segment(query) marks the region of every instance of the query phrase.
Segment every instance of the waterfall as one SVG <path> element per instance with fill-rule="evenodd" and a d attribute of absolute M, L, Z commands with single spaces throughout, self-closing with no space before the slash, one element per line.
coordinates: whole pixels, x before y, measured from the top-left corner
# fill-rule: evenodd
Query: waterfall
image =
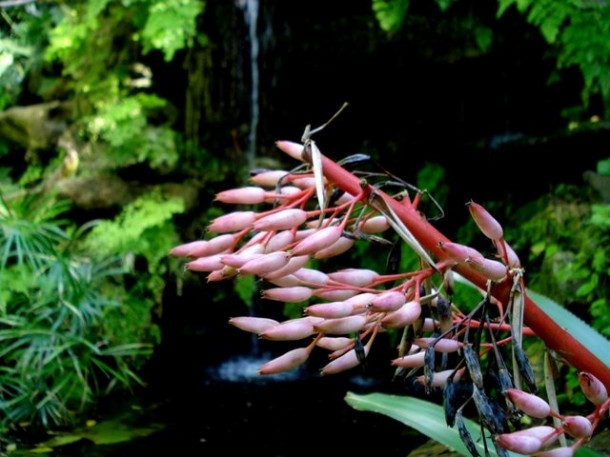
<path fill-rule="evenodd" d="M 251 78 L 250 95 L 250 123 L 246 157 L 248 170 L 253 169 L 257 146 L 257 135 L 259 119 L 259 66 L 258 62 L 259 48 L 259 43 L 257 27 L 259 8 L 259 0 L 238 0 L 237 4 L 244 12 L 245 23 L 248 27 L 248 36 L 250 47 L 250 74 Z M 259 344 L 257 336 L 253 334 L 252 339 L 252 355 L 259 355 Z M 255 304 L 253 298 L 248 307 L 251 315 L 255 315 Z"/>
<path fill-rule="evenodd" d="M 259 0 L 241 0 L 242 6 L 245 16 L 245 21 L 248 26 L 249 33 L 250 55 L 251 91 L 250 89 L 250 123 L 247 154 L 247 164 L 249 169 L 253 169 L 257 145 L 257 135 L 259 119 L 259 64 L 258 60 L 259 52 L 259 42 L 257 30 L 257 26 L 259 9 Z"/>

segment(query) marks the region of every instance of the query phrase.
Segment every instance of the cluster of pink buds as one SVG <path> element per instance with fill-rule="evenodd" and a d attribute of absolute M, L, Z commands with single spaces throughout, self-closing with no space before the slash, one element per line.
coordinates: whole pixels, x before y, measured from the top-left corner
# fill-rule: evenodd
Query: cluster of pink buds
<path fill-rule="evenodd" d="M 494 437 L 497 444 L 503 448 L 521 454 L 539 457 L 572 457 L 577 448 L 590 439 L 593 432 L 610 407 L 607 390 L 602 382 L 590 373 L 580 372 L 578 376 L 581 388 L 585 396 L 594 406 L 593 410 L 588 416 L 578 415 L 562 415 L 552 410 L 548 402 L 534 394 L 511 388 L 504 393 L 516 409 L 532 418 L 547 421 L 554 418 L 557 425 L 548 425 L 544 423 L 520 430 L 499 434 Z M 573 441 L 569 445 L 564 437 L 562 445 L 555 445 L 558 440 L 562 438 L 562 434 L 567 435 Z"/>
<path fill-rule="evenodd" d="M 471 247 L 452 242 L 439 235 L 436 242 L 424 248 L 418 239 L 429 234 L 414 233 L 402 222 L 401 211 L 420 219 L 423 192 L 385 172 L 352 172 L 358 179 L 347 190 L 326 177 L 322 158 L 315 144 L 308 140 L 305 145 L 286 141 L 277 141 L 277 146 L 288 155 L 306 163 L 292 170 L 266 170 L 253 173 L 247 186 L 223 191 L 216 195 L 217 201 L 227 205 L 252 205 L 252 209 L 239 209 L 214 219 L 206 229 L 212 237 L 183 244 L 172 249 L 171 254 L 185 258 L 187 271 L 205 273 L 209 282 L 225 280 L 241 275 L 256 275 L 266 285 L 261 294 L 266 300 L 303 304 L 302 316 L 281 321 L 260 316 L 231 317 L 229 324 L 266 340 L 298 342 L 297 346 L 259 368 L 260 375 L 269 375 L 294 369 L 306 363 L 314 350 L 328 351 L 328 362 L 320 369 L 323 376 L 347 371 L 365 363 L 377 335 L 383 332 L 402 332 L 396 358 L 390 362 L 398 375 L 411 377 L 428 389 L 443 389 L 449 426 L 460 416 L 463 405 L 454 404 L 453 388 L 459 383 L 470 386 L 475 404 L 484 423 L 496 438 L 497 447 L 531 454 L 542 449 L 563 431 L 584 440 L 584 433 L 593 429 L 596 416 L 583 419 L 593 425 L 588 428 L 580 417 L 564 417 L 561 430 L 546 427 L 510 433 L 505 418 L 498 419 L 497 399 L 492 398 L 485 377 L 490 374 L 501 380 L 501 392 L 506 392 L 506 401 L 534 417 L 545 417 L 553 414 L 540 399 L 515 387 L 504 361 L 504 351 L 511 351 L 513 374 L 535 392 L 533 374 L 521 345 L 522 338 L 533 333 L 523 323 L 524 281 L 519 259 L 504 238 L 502 227 L 480 204 L 470 201 L 467 206 L 479 229 L 491 242 L 492 255 L 484 255 Z M 360 242 L 376 244 L 389 250 L 398 243 L 406 243 L 419 258 L 419 268 L 401 273 L 389 262 L 385 272 L 356 267 L 323 272 L 311 266 L 324 259 L 339 256 Z M 481 289 L 481 302 L 465 314 L 452 302 L 454 273 L 468 267 L 487 282 L 487 290 Z M 489 293 L 496 284 L 509 284 L 511 291 L 508 301 L 502 302 Z M 397 187 L 396 194 L 388 194 L 384 189 Z M 486 354 L 493 362 L 483 363 Z"/>

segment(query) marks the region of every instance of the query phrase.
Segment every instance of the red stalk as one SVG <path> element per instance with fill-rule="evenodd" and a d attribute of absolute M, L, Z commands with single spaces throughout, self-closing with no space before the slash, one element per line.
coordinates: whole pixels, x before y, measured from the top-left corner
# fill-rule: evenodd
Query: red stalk
<path fill-rule="evenodd" d="M 554 351 L 578 370 L 590 373 L 599 379 L 610 391 L 610 369 L 582 344 L 561 327 L 552 319 L 531 299 L 526 294 L 525 299 L 524 323 L 534 331 L 536 335 L 544 341 L 548 348 Z M 431 224 L 422 218 L 414 208 L 396 200 L 384 192 L 377 190 L 376 192 L 381 196 L 425 249 L 435 255 L 437 259 L 444 259 L 446 255 L 439 246 L 440 241 L 450 241 Z M 326 156 L 322 155 L 322 166 L 325 177 L 343 190 L 353 195 L 360 195 L 363 189 L 361 179 L 345 169 Z M 461 275 L 481 288 L 486 289 L 486 279 L 467 265 L 459 265 L 454 269 Z M 511 285 L 508 279 L 495 285 L 491 291 L 492 295 L 503 303 L 508 303 L 508 299 Z M 365 195 L 369 195 L 373 188 L 369 185 L 364 183 Z"/>

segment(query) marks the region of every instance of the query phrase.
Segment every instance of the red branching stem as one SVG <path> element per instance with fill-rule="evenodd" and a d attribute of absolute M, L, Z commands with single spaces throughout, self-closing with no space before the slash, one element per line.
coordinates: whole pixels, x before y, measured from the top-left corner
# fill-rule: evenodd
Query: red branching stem
<path fill-rule="evenodd" d="M 610 369 L 584 345 L 573 337 L 552 319 L 531 299 L 526 294 L 525 299 L 524 321 L 538 337 L 544 341 L 548 348 L 554 351 L 568 363 L 581 371 L 586 371 L 597 377 L 610 390 Z M 322 166 L 325 177 L 343 190 L 353 195 L 367 195 L 375 191 L 387 203 L 408 229 L 424 248 L 440 260 L 445 259 L 446 255 L 438 243 L 451 241 L 427 221 L 421 217 L 413 206 L 403 204 L 382 191 L 373 189 L 369 184 L 363 193 L 362 180 L 327 157 L 322 154 Z M 459 264 L 454 267 L 455 271 L 482 289 L 486 289 L 487 279 L 467 264 Z M 491 294 L 502 303 L 508 303 L 511 286 L 511 276 L 493 286 Z"/>

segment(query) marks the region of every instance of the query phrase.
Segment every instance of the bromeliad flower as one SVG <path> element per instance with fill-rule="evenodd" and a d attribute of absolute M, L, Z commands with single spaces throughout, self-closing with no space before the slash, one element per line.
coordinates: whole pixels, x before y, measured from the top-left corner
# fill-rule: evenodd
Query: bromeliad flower
<path fill-rule="evenodd" d="M 580 369 L 579 380 L 586 396 L 596 408 L 591 416 L 564 416 L 551 409 L 548 402 L 537 396 L 535 376 L 522 345 L 524 338 L 536 334 L 545 337 L 546 344 L 575 366 L 590 367 L 604 374 L 595 358 L 550 319 L 540 324 L 537 305 L 527 298 L 524 274 L 516 253 L 505 240 L 502 225 L 481 205 L 472 201 L 467 204 L 471 216 L 496 253 L 492 258 L 473 248 L 447 239 L 431 223 L 437 216 L 425 217 L 425 192 L 380 169 L 349 171 L 322 155 L 310 137 L 313 132 L 307 128 L 303 144 L 278 140 L 279 149 L 303 163 L 292 170 L 255 171 L 248 186 L 219 192 L 215 198 L 224 204 L 254 205 L 254 210 L 240 209 L 215 218 L 208 226 L 209 239 L 187 242 L 171 250 L 169 254 L 185 258 L 187 271 L 207 273 L 208 281 L 230 280 L 238 276 L 255 275 L 263 281 L 262 297 L 266 300 L 302 304 L 302 314 L 282 321 L 255 316 L 232 317 L 229 324 L 270 341 L 294 342 L 298 346 L 261 366 L 260 375 L 270 375 L 297 368 L 309 362 L 313 351 L 327 351 L 329 362 L 319 370 L 324 376 L 364 367 L 379 333 L 395 333 L 398 344 L 396 357 L 387 364 L 395 369 L 395 378 L 410 378 L 427 390 L 442 392 L 449 427 L 455 425 L 466 446 L 473 450 L 472 439 L 463 427 L 462 410 L 471 401 L 484 427 L 493 436 L 496 448 L 537 455 L 567 455 L 588 438 L 609 406 L 607 389 L 591 370 Z M 368 245 L 389 259 L 383 272 L 359 266 L 324 272 L 325 259 L 342 256 L 351 249 Z M 480 292 L 482 299 L 477 304 L 453 303 L 455 274 L 470 281 Z M 551 416 L 562 423 L 556 426 L 537 425 L 521 430 L 512 420 L 521 413 L 539 421 Z M 412 250 L 417 266 L 402 272 L 397 254 L 402 251 L 401 243 Z M 573 447 L 548 448 L 562 432 L 577 439 Z M 472 393 L 462 404 L 456 404 L 457 389 Z M 351 165 L 364 163 L 361 156 L 343 161 Z M 435 212 L 439 205 L 431 198 Z"/>

